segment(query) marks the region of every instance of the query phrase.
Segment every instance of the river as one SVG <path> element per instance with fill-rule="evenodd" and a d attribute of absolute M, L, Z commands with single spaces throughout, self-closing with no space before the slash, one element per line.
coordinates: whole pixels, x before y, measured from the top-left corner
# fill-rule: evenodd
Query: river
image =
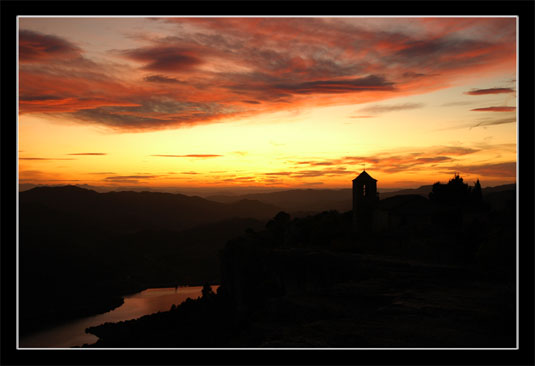
<path fill-rule="evenodd" d="M 67 348 L 95 343 L 99 338 L 91 334 L 85 333 L 86 328 L 99 325 L 108 322 L 113 323 L 137 318 L 160 311 L 168 311 L 173 304 L 177 305 L 189 298 L 194 299 L 201 296 L 202 286 L 190 286 L 192 287 L 164 288 L 152 288 L 130 295 L 124 297 L 124 303 L 119 307 L 105 313 L 78 319 L 65 324 L 29 335 L 20 339 L 19 348 Z M 211 286 L 214 291 L 220 286 Z"/>

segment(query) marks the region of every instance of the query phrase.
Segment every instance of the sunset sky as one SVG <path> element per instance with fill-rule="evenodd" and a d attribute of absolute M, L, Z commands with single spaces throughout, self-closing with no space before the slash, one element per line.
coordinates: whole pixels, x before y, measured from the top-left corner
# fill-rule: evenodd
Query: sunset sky
<path fill-rule="evenodd" d="M 111 187 L 179 187 L 351 188 L 351 180 L 365 168 L 378 182 L 378 188 L 407 188 L 449 180 L 456 171 L 471 185 L 478 177 L 484 187 L 516 182 L 517 139 L 517 26 L 515 17 L 481 18 L 365 18 L 361 17 L 313 18 L 155 18 L 125 17 L 93 18 L 19 17 L 19 182 L 38 184 L 82 184 Z"/>

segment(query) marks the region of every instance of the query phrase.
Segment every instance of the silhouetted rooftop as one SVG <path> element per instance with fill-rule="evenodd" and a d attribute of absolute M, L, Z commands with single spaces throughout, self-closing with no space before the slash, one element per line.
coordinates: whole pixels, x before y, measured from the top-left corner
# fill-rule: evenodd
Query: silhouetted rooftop
<path fill-rule="evenodd" d="M 364 170 L 361 174 L 354 179 L 352 180 L 355 181 L 360 181 L 364 180 L 368 181 L 370 180 L 377 181 L 377 180 L 373 178 Z"/>

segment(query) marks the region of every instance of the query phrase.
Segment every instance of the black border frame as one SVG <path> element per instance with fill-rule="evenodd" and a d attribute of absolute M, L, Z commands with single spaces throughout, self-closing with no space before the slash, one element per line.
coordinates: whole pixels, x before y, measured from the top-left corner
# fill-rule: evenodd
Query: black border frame
<path fill-rule="evenodd" d="M 174 2 L 118 1 L 78 2 L 56 1 L 1 1 L 1 34 L 2 56 L 0 60 L 2 74 L 1 165 L 2 181 L 1 211 L 2 215 L 1 276 L 1 341 L 0 364 L 36 364 L 51 365 L 79 364 L 83 365 L 110 364 L 136 365 L 201 364 L 337 364 L 359 364 L 450 365 L 454 364 L 487 365 L 531 365 L 535 363 L 534 348 L 534 294 L 533 209 L 535 202 L 533 197 L 534 177 L 533 171 L 534 77 L 534 28 L 535 1 L 402 1 L 300 2 Z M 333 350 L 86 350 L 17 350 L 15 343 L 15 290 L 16 186 L 16 143 L 17 139 L 16 114 L 16 16 L 21 15 L 148 15 L 162 15 L 398 15 L 513 15 L 519 18 L 519 107 L 520 117 L 518 126 L 519 144 L 519 190 L 520 276 L 520 341 L 518 350 Z"/>

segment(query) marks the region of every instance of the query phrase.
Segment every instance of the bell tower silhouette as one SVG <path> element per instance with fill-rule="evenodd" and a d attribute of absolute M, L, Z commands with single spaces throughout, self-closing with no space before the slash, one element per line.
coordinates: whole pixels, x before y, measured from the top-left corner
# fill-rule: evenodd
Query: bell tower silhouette
<path fill-rule="evenodd" d="M 377 191 L 377 180 L 373 178 L 363 169 L 363 172 L 353 180 L 353 225 L 356 230 L 361 231 L 370 231 L 373 221 L 373 211 L 379 199 Z"/>

